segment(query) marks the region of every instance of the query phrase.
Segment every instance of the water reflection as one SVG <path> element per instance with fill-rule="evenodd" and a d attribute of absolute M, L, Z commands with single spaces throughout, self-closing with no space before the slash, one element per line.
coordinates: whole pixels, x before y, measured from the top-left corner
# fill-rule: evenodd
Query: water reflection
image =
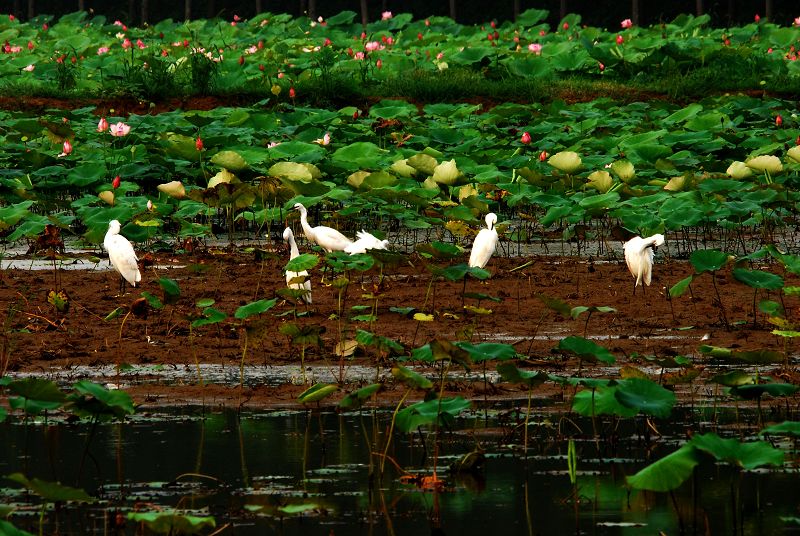
<path fill-rule="evenodd" d="M 0 474 L 19 473 L 84 489 L 102 502 L 87 506 L 71 506 L 45 512 L 43 534 L 133 534 L 139 528 L 125 518 L 128 511 L 178 507 L 197 515 L 214 515 L 218 528 L 230 522 L 227 534 L 458 534 L 604 534 L 707 533 L 772 534 L 786 529 L 778 515 L 797 515 L 796 475 L 782 472 L 738 473 L 725 466 L 706 463 L 676 494 L 627 493 L 624 476 L 676 449 L 687 425 L 677 422 L 661 432 L 676 438 L 649 443 L 633 419 L 619 424 L 614 442 L 577 436 L 578 480 L 574 488 L 567 473 L 567 442 L 554 426 L 531 426 L 528 458 L 519 455 L 520 440 L 494 416 L 485 421 L 483 413 L 459 421 L 460 429 L 444 432 L 437 446 L 432 433 L 397 436 L 390 446 L 383 479 L 378 473 L 391 416 L 390 412 L 345 414 L 301 412 L 263 412 L 237 415 L 234 411 L 206 412 L 182 409 L 160 414 L 140 415 L 125 424 L 100 425 L 59 423 L 29 425 L 2 423 Z M 10 520 L 18 527 L 38 533 L 39 502 L 14 488 L 0 491 L 4 503 L 20 506 Z M 452 476 L 446 469 L 450 464 L 478 448 L 486 454 L 484 470 Z M 430 482 L 434 451 L 438 452 L 437 475 L 444 483 L 422 489 L 399 478 L 405 473 L 409 482 Z M 584 430 L 591 430 L 590 423 L 577 423 Z"/>

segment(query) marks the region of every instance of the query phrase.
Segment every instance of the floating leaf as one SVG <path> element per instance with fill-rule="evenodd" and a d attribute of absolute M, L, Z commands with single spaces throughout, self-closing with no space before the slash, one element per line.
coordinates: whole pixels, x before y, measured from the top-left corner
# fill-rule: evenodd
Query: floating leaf
<path fill-rule="evenodd" d="M 338 386 L 334 384 L 328 384 L 318 383 L 309 388 L 298 396 L 298 401 L 304 404 L 317 402 L 329 396 L 338 390 Z"/>

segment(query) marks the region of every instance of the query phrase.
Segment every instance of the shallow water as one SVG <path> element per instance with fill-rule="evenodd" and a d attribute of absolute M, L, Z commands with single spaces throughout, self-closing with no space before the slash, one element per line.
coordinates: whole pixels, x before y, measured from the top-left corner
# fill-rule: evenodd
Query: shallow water
<path fill-rule="evenodd" d="M 45 514 L 44 534 L 53 534 L 57 522 L 60 534 L 133 534 L 133 522 L 116 532 L 108 524 L 133 509 L 149 510 L 179 505 L 195 515 L 214 515 L 218 527 L 230 522 L 229 534 L 345 535 L 356 534 L 563 534 L 567 532 L 586 534 L 677 534 L 681 525 L 669 494 L 627 493 L 623 477 L 677 448 L 689 430 L 701 429 L 708 415 L 686 413 L 658 426 L 666 436 L 650 444 L 642 435 L 641 420 L 623 421 L 612 440 L 610 422 L 599 426 L 606 439 L 591 440 L 591 422 L 578 420 L 577 427 L 538 413 L 531 418 L 528 459 L 520 456 L 520 435 L 510 436 L 509 409 L 492 409 L 486 422 L 482 411 L 458 419 L 455 431 L 443 433 L 438 460 L 439 474 L 448 486 L 436 494 L 399 481 L 399 474 L 388 461 L 383 479 L 371 474 L 370 463 L 380 464 L 380 457 L 368 455 L 378 450 L 390 419 L 390 413 L 313 414 L 309 412 L 205 413 L 200 409 L 184 408 L 133 417 L 127 424 L 98 425 L 83 455 L 92 426 L 54 421 L 48 424 L 1 423 L 0 474 L 20 473 L 83 488 L 102 502 L 87 506 L 68 506 Z M 688 532 L 731 534 L 741 525 L 743 534 L 777 534 L 787 529 L 778 516 L 795 515 L 797 475 L 784 470 L 737 473 L 727 466 L 707 463 L 674 496 Z M 398 435 L 388 454 L 407 472 L 432 474 L 434 436 L 429 430 L 423 435 Z M 16 484 L 0 491 L 2 502 L 20 506 L 10 521 L 34 533 L 38 531 L 38 502 L 18 492 Z M 454 459 L 480 445 L 487 455 L 484 471 L 453 477 L 444 468 Z M 557 435 L 559 424 L 563 432 L 575 435 L 578 453 L 578 504 L 567 471 L 567 441 Z M 731 488 L 739 489 L 742 510 L 735 523 L 731 508 Z M 310 509 L 300 515 L 280 514 L 278 506 L 308 504 Z"/>

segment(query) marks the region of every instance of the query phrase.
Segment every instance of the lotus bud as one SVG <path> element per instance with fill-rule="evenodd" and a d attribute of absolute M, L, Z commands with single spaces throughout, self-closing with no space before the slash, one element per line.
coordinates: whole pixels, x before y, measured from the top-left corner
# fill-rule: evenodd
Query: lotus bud
<path fill-rule="evenodd" d="M 520 141 L 524 144 L 530 144 L 532 139 L 530 134 L 527 131 L 522 134 Z"/>
<path fill-rule="evenodd" d="M 572 174 L 581 168 L 582 162 L 580 157 L 576 152 L 570 151 L 562 151 L 550 157 L 548 161 L 549 164 L 559 170 L 567 174 Z"/>
<path fill-rule="evenodd" d="M 726 174 L 734 179 L 740 180 L 745 179 L 752 176 L 752 171 L 744 162 L 738 161 L 734 161 L 727 169 Z"/>

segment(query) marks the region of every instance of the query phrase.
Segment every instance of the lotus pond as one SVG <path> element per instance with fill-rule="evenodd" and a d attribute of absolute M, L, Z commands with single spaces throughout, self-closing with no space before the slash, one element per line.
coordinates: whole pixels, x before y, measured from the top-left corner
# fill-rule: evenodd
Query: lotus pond
<path fill-rule="evenodd" d="M 717 429 L 728 435 L 753 416 L 748 410 L 739 415 L 738 426 L 731 410 L 697 409 L 676 415 L 657 442 L 644 433 L 644 422 L 603 423 L 601 441 L 584 434 L 567 443 L 562 436 L 564 429 L 591 431 L 588 418 L 565 423 L 546 410 L 533 412 L 529 439 L 535 446 L 523 457 L 515 425 L 520 417 L 512 407 L 487 412 L 464 414 L 435 441 L 431 433 L 405 436 L 392 447 L 393 461 L 403 466 L 401 479 L 379 477 L 380 458 L 373 454 L 392 416 L 387 412 L 335 413 L 299 411 L 255 413 L 215 412 L 194 408 L 137 415 L 125 424 L 86 425 L 66 422 L 62 419 L 3 425 L 3 451 L 0 468 L 5 474 L 35 473 L 88 490 L 92 503 L 53 508 L 50 501 L 79 491 L 42 483 L 31 484 L 32 491 L 3 488 L 4 503 L 17 508 L 13 519 L 17 526 L 35 532 L 70 534 L 137 533 L 146 526 L 157 532 L 170 523 L 185 527 L 183 533 L 209 533 L 222 528 L 237 534 L 263 534 L 266 530 L 290 534 L 418 533 L 430 530 L 478 535 L 497 528 L 512 534 L 553 533 L 567 529 L 593 534 L 675 533 L 682 530 L 752 534 L 779 533 L 790 528 L 797 510 L 793 492 L 796 475 L 794 466 L 763 472 L 741 472 L 722 460 L 704 459 L 689 484 L 670 496 L 625 490 L 622 480 L 647 462 L 675 450 L 688 430 Z M 425 482 L 438 465 L 436 486 Z M 782 449 L 794 453 L 793 443 L 777 442 Z M 570 469 L 570 455 L 576 456 L 577 466 Z"/>
<path fill-rule="evenodd" d="M 440 17 L 416 21 L 403 14 L 360 28 L 351 12 L 318 22 L 267 13 L 248 21 L 166 21 L 140 30 L 82 14 L 24 22 L 2 19 L 4 89 L 38 94 L 58 86 L 60 101 L 0 100 L 0 156 L 0 379 L 4 534 L 169 533 L 482 533 L 497 528 L 513 534 L 684 532 L 762 534 L 793 530 L 800 518 L 795 501 L 800 267 L 797 235 L 800 127 L 794 99 L 776 90 L 797 87 L 796 28 L 762 22 L 723 31 L 707 27 L 708 17 L 681 17 L 664 25 L 613 32 L 583 26 L 573 14 L 552 31 L 543 12 L 531 9 L 514 22 L 469 28 Z M 301 234 L 293 204 L 306 205 L 313 223 L 335 227 L 351 237 L 364 228 L 391 245 L 362 254 L 327 253 L 300 238 L 301 255 L 291 260 L 280 236 L 287 225 Z M 121 296 L 99 243 L 114 218 L 143 261 L 141 287 Z M 667 239 L 654 258 L 653 285 L 635 292 L 621 252 L 624 240 L 659 233 Z M 470 245 L 486 212 L 497 213 L 500 245 L 485 269 L 466 265 Z M 311 274 L 313 305 L 286 284 L 286 271 Z M 678 92 L 710 77 L 725 89 L 711 95 Z M 593 87 L 589 93 L 542 91 L 549 85 Z M 658 76 L 684 80 L 686 85 L 655 88 Z"/>

